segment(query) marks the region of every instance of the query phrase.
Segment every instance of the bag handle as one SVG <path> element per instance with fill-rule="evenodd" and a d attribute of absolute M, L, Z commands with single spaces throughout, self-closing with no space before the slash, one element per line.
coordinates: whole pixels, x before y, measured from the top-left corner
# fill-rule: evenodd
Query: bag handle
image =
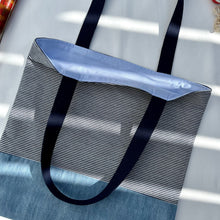
<path fill-rule="evenodd" d="M 63 194 L 55 185 L 51 177 L 50 169 L 53 151 L 61 128 L 69 107 L 77 84 L 76 80 L 63 76 L 62 80 L 49 117 L 45 131 L 41 155 L 41 168 L 44 181 L 51 193 L 59 199 L 70 204 L 81 205 L 87 205 L 95 203 L 105 198 L 115 190 L 128 175 L 138 160 L 146 146 L 153 132 L 156 127 L 165 106 L 166 101 L 153 96 L 142 119 L 132 140 L 121 162 L 112 178 L 105 188 L 96 196 L 92 198 L 84 200 L 79 200 L 73 199 Z M 161 53 L 158 69 L 159 72 L 171 73 L 174 56 L 183 14 L 183 8 L 184 0 L 178 0 L 177 4 L 166 34 Z M 104 0 L 93 0 L 77 40 L 77 44 L 81 46 L 89 47 L 91 41 L 105 2 Z"/>

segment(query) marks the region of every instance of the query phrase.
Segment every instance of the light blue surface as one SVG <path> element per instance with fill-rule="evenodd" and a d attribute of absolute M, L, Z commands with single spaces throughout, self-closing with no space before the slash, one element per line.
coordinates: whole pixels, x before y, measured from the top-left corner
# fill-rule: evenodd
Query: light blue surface
<path fill-rule="evenodd" d="M 37 38 L 35 41 L 59 73 L 65 76 L 76 79 L 76 80 L 86 82 L 96 82 L 120 85 L 128 86 L 140 89 L 160 98 L 168 101 L 173 100 L 193 92 L 206 91 L 210 90 L 208 87 L 166 74 L 153 71 L 120 59 L 109 56 L 84 48 L 77 46 L 73 44 L 58 40 L 46 38 Z"/>
<path fill-rule="evenodd" d="M 115 191 L 107 198 L 100 202 L 89 206 L 77 206 L 64 203 L 53 196 L 46 187 L 41 176 L 40 165 L 39 163 L 26 159 L 2 153 L 0 153 L 0 211 L 0 215 L 15 220 L 174 220 L 176 212 L 176 205 L 170 204 L 166 202 L 122 188 L 119 188 Z M 79 199 L 88 198 L 98 193 L 104 188 L 106 183 L 72 172 L 53 168 L 52 176 L 60 189 L 68 195 Z"/>

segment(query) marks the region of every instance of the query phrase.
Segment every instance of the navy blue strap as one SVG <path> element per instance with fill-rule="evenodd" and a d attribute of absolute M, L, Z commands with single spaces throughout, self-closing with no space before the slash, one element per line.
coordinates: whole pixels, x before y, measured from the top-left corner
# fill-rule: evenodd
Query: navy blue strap
<path fill-rule="evenodd" d="M 178 0 L 174 13 L 171 19 L 171 21 L 168 27 L 165 37 L 161 52 L 158 66 L 157 71 L 169 74 L 171 74 L 173 63 L 174 58 L 177 44 L 178 38 L 182 20 L 184 4 L 184 0 Z"/>
<path fill-rule="evenodd" d="M 82 26 L 76 42 L 76 45 L 81 46 L 87 48 L 89 48 L 91 42 L 95 31 L 100 17 L 102 13 L 105 4 L 105 0 L 93 0 L 91 4 L 85 19 Z"/>
<path fill-rule="evenodd" d="M 67 197 L 60 192 L 56 187 L 51 177 L 50 170 L 51 163 L 53 151 L 60 131 L 62 127 L 63 123 L 71 102 L 77 84 L 77 80 L 73 79 L 63 76 L 55 99 L 49 118 L 47 124 L 44 136 L 41 154 L 41 169 L 43 178 L 45 183 L 49 190 L 58 198 L 64 201 L 69 202 Z M 76 45 L 84 47 L 89 48 L 91 42 L 97 26 L 98 22 L 103 10 L 105 4 L 105 0 L 93 0 L 88 11 L 82 26 L 76 42 Z"/>
<path fill-rule="evenodd" d="M 113 192 L 127 176 L 135 165 L 146 146 L 153 132 L 156 127 L 165 106 L 166 101 L 153 96 L 132 140 L 121 162 L 112 178 L 103 191 L 93 198 L 85 200 L 76 200 L 68 197 L 58 190 L 51 178 L 50 171 L 50 166 L 53 152 L 56 142 L 58 136 L 67 112 L 76 86 L 76 80 L 64 77 L 59 88 L 47 125 L 44 138 L 41 157 L 41 165 L 43 177 L 46 184 L 50 191 L 58 198 L 69 203 L 79 205 L 87 205 L 95 203 L 105 198 Z M 171 72 L 180 27 L 183 13 L 183 0 L 179 0 L 167 31 L 161 53 L 161 55 L 158 67 L 158 71 L 170 74 Z M 87 31 L 83 30 L 83 34 L 78 35 L 83 38 L 76 41 L 83 45 L 89 45 L 89 42 L 83 43 L 86 37 Z M 90 34 L 90 41 L 92 39 Z"/>

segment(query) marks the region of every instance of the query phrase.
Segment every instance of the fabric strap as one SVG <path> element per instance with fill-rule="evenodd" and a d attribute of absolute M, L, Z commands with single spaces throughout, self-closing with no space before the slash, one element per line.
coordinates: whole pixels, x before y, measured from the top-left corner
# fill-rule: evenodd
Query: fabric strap
<path fill-rule="evenodd" d="M 50 170 L 52 156 L 55 145 L 73 96 L 76 87 L 77 81 L 71 78 L 63 77 L 48 120 L 45 132 L 44 137 L 41 155 L 41 168 L 43 177 L 46 184 L 50 191 L 58 198 L 66 202 L 77 205 L 87 205 L 95 203 L 105 198 L 113 192 L 127 176 L 135 165 L 146 146 L 159 120 L 165 106 L 166 101 L 153 96 L 131 142 L 121 162 L 112 178 L 102 192 L 101 192 L 95 197 L 85 200 L 79 200 L 73 199 L 63 194 L 55 185 L 51 177 Z M 177 4 L 166 34 L 162 48 L 157 71 L 171 74 L 171 73 L 178 37 L 182 19 L 184 0 L 178 0 Z M 103 0 L 93 0 L 83 24 L 76 43 L 78 45 L 88 48 L 90 44 L 103 8 L 105 1 Z"/>

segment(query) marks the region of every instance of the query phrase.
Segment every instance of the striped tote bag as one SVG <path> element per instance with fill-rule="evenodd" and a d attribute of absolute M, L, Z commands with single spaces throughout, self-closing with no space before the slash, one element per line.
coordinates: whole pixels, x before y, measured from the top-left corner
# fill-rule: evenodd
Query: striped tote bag
<path fill-rule="evenodd" d="M 170 75 L 183 13 L 183 0 L 178 0 L 177 5 L 167 31 L 162 49 L 157 71 L 152 70 L 106 55 L 90 50 L 89 47 L 105 2 L 104 0 L 93 0 L 79 34 L 76 44 L 48 38 L 39 38 L 35 39 L 29 54 L 19 89 L 0 143 L 0 167 L 1 171 L 0 192 L 0 214 L 6 217 L 14 219 L 49 220 L 71 219 L 114 220 L 121 219 L 170 220 L 175 219 L 177 204 L 182 187 L 194 140 L 211 92 L 206 86 Z"/>

